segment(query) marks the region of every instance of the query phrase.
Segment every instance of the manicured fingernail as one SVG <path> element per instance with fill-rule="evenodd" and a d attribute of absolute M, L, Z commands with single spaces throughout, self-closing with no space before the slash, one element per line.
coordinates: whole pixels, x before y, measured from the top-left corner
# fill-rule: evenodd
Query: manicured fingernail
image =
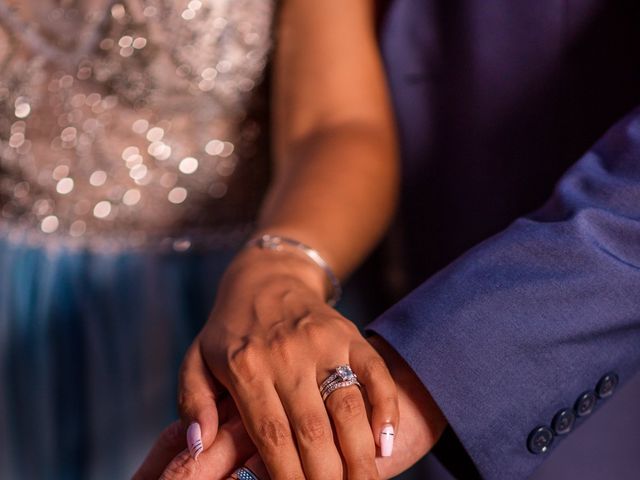
<path fill-rule="evenodd" d="M 199 423 L 195 422 L 188 426 L 186 436 L 187 440 L 187 444 L 190 454 L 196 461 L 198 456 L 203 451 L 203 447 L 201 435 L 201 428 Z"/>
<path fill-rule="evenodd" d="M 392 453 L 393 448 L 394 436 L 394 427 L 390 424 L 386 424 L 383 428 L 380 435 L 380 441 L 381 457 L 390 457 Z"/>

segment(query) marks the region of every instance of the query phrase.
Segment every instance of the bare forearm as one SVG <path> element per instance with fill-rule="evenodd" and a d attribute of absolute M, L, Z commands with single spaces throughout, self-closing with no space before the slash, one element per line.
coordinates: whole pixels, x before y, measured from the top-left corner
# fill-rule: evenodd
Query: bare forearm
<path fill-rule="evenodd" d="M 346 276 L 362 259 L 381 237 L 392 216 L 396 201 L 398 179 L 393 136 L 392 131 L 373 126 L 350 124 L 321 131 L 304 139 L 290 149 L 290 154 L 300 160 L 292 162 L 292 168 L 281 174 L 271 190 L 263 209 L 259 225 L 260 231 L 273 232 L 289 235 L 318 249 L 340 277 Z"/>
<path fill-rule="evenodd" d="M 394 124 L 382 65 L 375 37 L 373 1 L 368 0 L 309 2 L 305 0 L 286 0 L 282 6 L 274 68 L 273 117 L 275 178 L 263 209 L 259 226 L 261 231 L 293 236 L 319 250 L 340 277 L 346 276 L 362 259 L 381 237 L 393 214 L 398 187 L 398 166 Z"/>

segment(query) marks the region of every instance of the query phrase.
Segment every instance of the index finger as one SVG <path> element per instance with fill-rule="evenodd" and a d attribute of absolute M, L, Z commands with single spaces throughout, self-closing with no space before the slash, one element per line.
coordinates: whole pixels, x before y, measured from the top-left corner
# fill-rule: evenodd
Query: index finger
<path fill-rule="evenodd" d="M 202 356 L 200 349 L 199 338 L 196 339 L 186 352 L 181 368 L 179 378 L 178 403 L 180 415 L 187 430 L 187 443 L 192 456 L 196 459 L 200 453 L 212 444 L 216 436 L 219 421 L 216 403 L 216 394 L 219 389 Z"/>

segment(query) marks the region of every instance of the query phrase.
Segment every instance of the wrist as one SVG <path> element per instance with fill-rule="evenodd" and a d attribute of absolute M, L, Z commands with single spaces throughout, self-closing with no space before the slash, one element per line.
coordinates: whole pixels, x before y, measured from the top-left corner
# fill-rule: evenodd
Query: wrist
<path fill-rule="evenodd" d="M 335 306 L 341 297 L 342 289 L 340 282 L 329 264 L 321 254 L 314 248 L 294 238 L 286 236 L 264 233 L 255 237 L 247 242 L 246 247 L 250 248 L 254 247 L 263 250 L 281 253 L 289 253 L 303 259 L 317 267 L 316 270 L 322 271 L 327 292 L 325 298 L 329 306 Z"/>
<path fill-rule="evenodd" d="M 240 276 L 247 287 L 253 284 L 263 284 L 270 283 L 275 287 L 279 284 L 288 284 L 292 282 L 299 282 L 316 294 L 323 303 L 329 294 L 324 272 L 310 260 L 293 251 L 277 251 L 255 247 L 247 247 L 237 254 L 228 270 L 228 274 L 234 277 Z"/>

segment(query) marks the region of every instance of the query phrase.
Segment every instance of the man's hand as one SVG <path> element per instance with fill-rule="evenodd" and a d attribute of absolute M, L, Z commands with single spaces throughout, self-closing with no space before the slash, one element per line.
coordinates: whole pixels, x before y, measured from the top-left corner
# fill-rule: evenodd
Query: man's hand
<path fill-rule="evenodd" d="M 201 454 L 195 462 L 185 449 L 184 430 L 179 422 L 166 429 L 157 441 L 144 463 L 134 477 L 134 480 L 147 480 L 161 478 L 165 480 L 181 480 L 202 478 L 213 479 L 224 479 L 238 467 L 246 464 L 263 480 L 268 478 L 265 470 L 248 435 L 243 427 L 236 410 L 227 397 L 219 406 L 221 414 L 221 426 L 213 445 Z M 371 337 L 370 342 L 386 362 L 398 386 L 401 429 L 397 431 L 393 457 L 377 457 L 376 462 L 380 478 L 390 478 L 397 475 L 411 466 L 429 451 L 441 435 L 446 425 L 446 420 L 425 388 L 407 364 L 385 341 L 378 337 Z"/>

